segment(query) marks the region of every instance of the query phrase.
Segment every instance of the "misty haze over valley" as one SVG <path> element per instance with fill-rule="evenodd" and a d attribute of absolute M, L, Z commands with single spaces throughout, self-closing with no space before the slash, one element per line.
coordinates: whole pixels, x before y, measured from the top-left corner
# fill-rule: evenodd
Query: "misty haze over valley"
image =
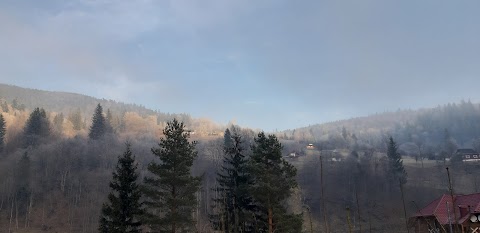
<path fill-rule="evenodd" d="M 265 232 L 272 233 L 323 232 L 417 232 L 480 233 L 480 88 L 479 2 L 400 1 L 263 1 L 219 0 L 113 1 L 109 0 L 37 1 L 0 0 L 0 167 L 0 232 L 191 232 L 214 233 Z"/>

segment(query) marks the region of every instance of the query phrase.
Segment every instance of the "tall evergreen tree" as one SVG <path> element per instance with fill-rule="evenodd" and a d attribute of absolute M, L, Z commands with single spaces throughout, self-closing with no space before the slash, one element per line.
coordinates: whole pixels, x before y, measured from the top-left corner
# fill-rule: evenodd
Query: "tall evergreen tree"
<path fill-rule="evenodd" d="M 0 114 L 0 151 L 3 150 L 5 143 L 6 127 L 6 123 L 4 118 L 2 114 Z"/>
<path fill-rule="evenodd" d="M 292 214 L 288 214 L 283 204 L 286 199 L 290 197 L 292 191 L 297 185 L 296 178 L 296 169 L 290 164 L 282 158 L 282 146 L 274 134 L 266 136 L 264 132 L 260 132 L 255 139 L 252 148 L 253 153 L 249 163 L 249 170 L 253 179 L 253 183 L 249 188 L 262 216 L 259 220 L 263 222 L 259 226 L 270 233 L 275 232 L 301 232 L 302 220 L 299 215 Z"/>
<path fill-rule="evenodd" d="M 388 168 L 388 176 L 390 183 L 394 184 L 398 184 L 399 181 L 403 186 L 407 181 L 407 173 L 403 165 L 403 161 L 402 161 L 400 153 L 398 152 L 398 148 L 395 142 L 392 137 L 390 137 L 388 142 L 387 155 L 389 163 Z"/>
<path fill-rule="evenodd" d="M 141 223 L 140 219 L 143 214 L 142 203 L 140 202 L 141 192 L 137 181 L 138 175 L 136 171 L 138 165 L 134 162 L 135 158 L 134 156 L 133 158 L 129 143 L 127 145 L 122 157 L 119 157 L 117 164 L 116 169 L 113 173 L 113 178 L 110 183 L 110 187 L 112 191 L 108 196 L 108 203 L 104 203 L 102 207 L 102 213 L 100 219 L 99 231 L 103 233 L 132 233 L 141 232 Z"/>
<path fill-rule="evenodd" d="M 252 226 L 252 215 L 254 207 L 250 193 L 248 192 L 248 188 L 251 183 L 251 178 L 247 170 L 247 160 L 244 154 L 244 142 L 237 127 L 232 127 L 232 131 L 226 128 L 224 136 L 224 154 L 223 163 L 217 175 L 217 179 L 218 185 L 215 191 L 219 194 L 214 198 L 216 213 L 212 217 L 212 221 L 216 229 L 225 232 L 248 232 Z"/>
<path fill-rule="evenodd" d="M 103 110 L 102 105 L 98 104 L 95 110 L 94 114 L 92 118 L 92 124 L 90 128 L 89 137 L 91 139 L 95 140 L 99 139 L 103 137 L 107 131 L 108 127 L 107 124 L 108 124 L 103 114 Z"/>
<path fill-rule="evenodd" d="M 197 152 L 195 149 L 196 142 L 189 142 L 189 135 L 185 130 L 185 125 L 175 119 L 167 123 L 163 133 L 165 137 L 161 138 L 157 148 L 152 148 L 152 152 L 160 161 L 160 163 L 153 162 L 148 165 L 148 169 L 152 175 L 144 179 L 144 193 L 147 198 L 145 202 L 148 209 L 146 216 L 147 221 L 151 229 L 156 232 L 193 232 L 194 221 L 192 214 L 197 204 L 195 192 L 199 191 L 201 178 L 192 176 L 190 171 L 194 160 L 197 156 Z"/>
<path fill-rule="evenodd" d="M 46 137 L 50 134 L 50 124 L 47 118 L 45 110 L 37 107 L 30 115 L 26 123 L 24 130 L 24 134 L 26 138 L 26 146 L 36 146 L 41 138 Z"/>

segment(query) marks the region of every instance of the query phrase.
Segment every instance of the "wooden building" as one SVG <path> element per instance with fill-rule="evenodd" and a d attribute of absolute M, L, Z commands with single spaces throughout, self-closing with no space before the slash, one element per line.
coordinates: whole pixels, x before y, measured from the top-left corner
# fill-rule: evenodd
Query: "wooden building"
<path fill-rule="evenodd" d="M 455 156 L 462 160 L 464 162 L 476 162 L 480 161 L 480 154 L 476 151 L 472 149 L 457 149 L 454 155 Z"/>
<path fill-rule="evenodd" d="M 449 233 L 451 227 L 454 232 L 471 233 L 480 233 L 480 193 L 474 193 L 476 194 L 460 195 L 454 195 L 452 200 L 452 196 L 446 194 L 432 202 L 423 208 L 417 211 L 409 220 L 410 226 L 414 228 L 416 233 Z"/>

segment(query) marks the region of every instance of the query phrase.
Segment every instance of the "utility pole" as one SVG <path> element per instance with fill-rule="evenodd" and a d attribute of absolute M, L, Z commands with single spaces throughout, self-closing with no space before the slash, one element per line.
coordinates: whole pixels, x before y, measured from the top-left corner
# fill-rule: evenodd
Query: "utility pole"
<path fill-rule="evenodd" d="M 448 179 L 450 195 L 451 195 L 452 210 L 454 217 L 453 224 L 455 225 L 454 230 L 455 233 L 457 230 L 457 218 L 455 209 L 455 205 L 454 194 L 452 185 L 450 175 L 449 169 L 450 168 L 446 167 Z"/>
<path fill-rule="evenodd" d="M 347 215 L 347 221 L 348 225 L 349 233 L 352 233 L 352 227 L 350 217 L 350 209 L 347 205 L 346 209 Z"/>
<path fill-rule="evenodd" d="M 355 190 L 356 198 L 357 210 L 359 221 L 359 229 L 360 233 L 362 233 L 362 221 L 360 209 L 358 194 L 358 189 Z"/>
<path fill-rule="evenodd" d="M 448 205 L 448 201 L 447 200 L 446 205 L 448 218 L 450 230 L 450 233 L 453 233 L 452 223 L 450 215 L 450 210 Z"/>
<path fill-rule="evenodd" d="M 404 197 L 403 186 L 401 180 L 402 179 L 399 179 L 399 183 L 401 194 L 403 205 L 405 221 L 407 233 L 409 233 L 408 221 L 407 216 L 405 201 Z"/>
<path fill-rule="evenodd" d="M 324 189 L 325 189 L 323 177 L 323 162 L 321 154 L 320 156 L 320 169 L 321 187 L 321 194 L 322 206 L 324 218 L 324 223 L 325 233 L 329 233 L 329 231 L 327 219 L 327 211 L 325 201 L 326 203 Z"/>

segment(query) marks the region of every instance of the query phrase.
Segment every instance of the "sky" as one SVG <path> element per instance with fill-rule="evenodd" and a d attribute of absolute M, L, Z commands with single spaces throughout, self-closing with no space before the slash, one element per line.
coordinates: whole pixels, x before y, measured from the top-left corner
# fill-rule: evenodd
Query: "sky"
<path fill-rule="evenodd" d="M 0 82 L 37 89 L 72 92 L 130 103 L 141 104 L 151 109 L 173 113 L 188 113 L 195 117 L 207 117 L 223 124 L 232 121 L 240 125 L 269 131 L 288 129 L 400 109 L 415 109 L 464 100 L 480 102 L 480 1 L 408 0 L 397 1 L 383 0 L 301 0 L 100 0 L 0 0 Z"/>

